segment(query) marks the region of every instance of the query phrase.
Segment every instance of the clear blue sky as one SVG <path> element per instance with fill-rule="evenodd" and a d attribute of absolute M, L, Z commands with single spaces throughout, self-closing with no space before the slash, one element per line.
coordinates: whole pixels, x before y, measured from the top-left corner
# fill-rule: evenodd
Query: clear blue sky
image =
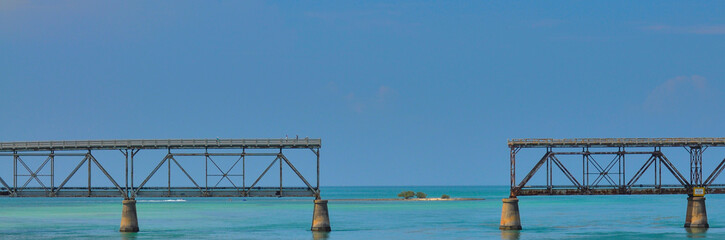
<path fill-rule="evenodd" d="M 725 1 L 639 1 L 515 2 L 459 1 L 317 1 L 313 2 L 193 1 L 112 2 L 100 1 L 2 1 L 0 11 L 0 141 L 153 138 L 277 138 L 296 135 L 323 139 L 322 160 L 322 185 L 457 185 L 508 184 L 508 138 L 626 137 L 723 137 L 725 72 Z"/>

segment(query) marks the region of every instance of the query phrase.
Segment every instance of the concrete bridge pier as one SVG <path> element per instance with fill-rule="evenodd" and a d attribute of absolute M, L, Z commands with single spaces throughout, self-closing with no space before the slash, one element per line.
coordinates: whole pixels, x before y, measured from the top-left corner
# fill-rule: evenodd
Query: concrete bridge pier
<path fill-rule="evenodd" d="M 502 200 L 503 202 L 501 220 L 499 229 L 504 230 L 521 230 L 522 228 L 521 224 L 520 219 L 518 204 L 518 199 L 514 197 L 510 198 L 506 198 Z"/>
<path fill-rule="evenodd" d="M 709 223 L 708 225 L 707 217 L 705 201 L 705 197 L 692 196 L 688 196 L 688 201 L 687 208 L 686 219 L 684 227 L 687 228 L 709 228 Z"/>
<path fill-rule="evenodd" d="M 312 223 L 311 231 L 329 232 L 331 230 L 329 217 L 327 204 L 327 200 L 316 199 L 314 202 L 313 220 Z"/>
<path fill-rule="evenodd" d="M 122 203 L 123 207 L 122 208 L 122 212 L 120 228 L 119 232 L 138 232 L 139 230 L 137 217 L 136 204 L 136 199 L 124 199 Z"/>

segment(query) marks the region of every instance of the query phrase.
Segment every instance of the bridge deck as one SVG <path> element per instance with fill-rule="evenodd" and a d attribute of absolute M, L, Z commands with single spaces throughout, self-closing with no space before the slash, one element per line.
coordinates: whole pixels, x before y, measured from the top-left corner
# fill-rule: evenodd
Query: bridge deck
<path fill-rule="evenodd" d="M 293 139 L 168 139 L 134 140 L 94 140 L 72 141 L 42 141 L 20 142 L 0 142 L 0 151 L 32 151 L 55 150 L 78 150 L 99 149 L 103 150 L 120 149 L 165 149 L 169 148 L 176 149 L 238 149 L 242 148 L 259 149 L 302 148 L 319 148 L 321 145 L 321 139 L 308 139 L 310 138 L 298 139 Z"/>
<path fill-rule="evenodd" d="M 509 147 L 524 148 L 537 148 L 556 147 L 560 148 L 573 147 L 671 147 L 694 146 L 725 146 L 725 138 L 584 138 L 562 139 L 542 139 L 529 138 L 525 139 L 512 139 L 508 141 Z"/>
<path fill-rule="evenodd" d="M 544 185 L 530 186 L 526 186 L 516 190 L 518 196 L 554 195 L 641 195 L 664 194 L 691 194 L 692 190 L 681 185 L 673 184 L 662 185 L 644 184 L 639 184 L 627 187 L 611 186 L 593 186 L 586 189 L 581 189 L 574 185 L 562 186 L 548 186 Z M 706 194 L 725 194 L 725 184 L 712 184 L 706 188 Z"/>

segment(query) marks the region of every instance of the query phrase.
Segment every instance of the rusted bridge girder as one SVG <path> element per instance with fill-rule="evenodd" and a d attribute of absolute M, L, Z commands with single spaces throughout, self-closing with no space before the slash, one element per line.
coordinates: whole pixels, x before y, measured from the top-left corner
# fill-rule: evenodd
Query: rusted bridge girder
<path fill-rule="evenodd" d="M 511 186 L 510 197 L 529 195 L 602 195 L 625 194 L 691 194 L 694 187 L 700 187 L 705 188 L 707 193 L 725 193 L 725 185 L 712 183 L 725 168 L 725 158 L 705 179 L 703 175 L 702 162 L 702 155 L 708 147 L 725 147 L 725 138 L 580 138 L 576 139 L 513 139 L 509 141 L 511 169 Z M 516 154 L 524 148 L 545 148 L 546 152 L 520 182 L 516 182 Z M 688 180 L 660 150 L 664 147 L 684 147 L 690 155 L 690 176 Z M 582 155 L 582 169 L 581 178 L 577 178 L 567 167 L 568 165 L 557 157 L 564 155 Z M 631 177 L 626 176 L 626 157 L 630 155 L 644 155 L 649 157 Z M 546 185 L 529 185 L 529 180 L 543 167 L 546 173 Z M 555 167 L 572 183 L 567 185 L 554 185 L 552 175 Z M 637 182 L 649 168 L 654 168 L 655 180 L 654 184 L 638 184 Z M 662 184 L 662 169 L 672 174 L 679 184 Z M 594 156 L 610 155 L 614 157 L 605 165 L 601 164 Z M 652 151 L 644 151 L 640 149 L 652 147 Z M 580 148 L 582 151 L 571 151 L 571 148 Z M 636 151 L 626 151 L 633 148 L 639 149 Z"/>
<path fill-rule="evenodd" d="M 311 231 L 331 231 L 326 199 L 321 201 L 319 185 L 321 139 L 294 139 L 177 139 L 155 140 L 104 140 L 70 141 L 16 142 L 0 142 L 0 157 L 12 158 L 12 184 L 7 183 L 0 175 L 0 196 L 15 197 L 123 197 L 120 232 L 138 232 L 139 228 L 136 207 L 136 197 L 315 197 Z M 292 163 L 284 153 L 291 149 L 311 150 L 316 158 L 317 172 L 316 186 L 312 185 Z M 160 160 L 147 158 L 143 160 L 159 160 L 155 167 L 139 185 L 134 185 L 134 159 L 139 151 L 155 151 L 165 155 Z M 119 150 L 123 157 L 116 155 L 115 160 L 125 159 L 124 185 L 119 184 L 96 157 L 100 151 L 112 152 L 117 155 Z M 247 157 L 275 157 L 251 185 L 247 185 L 246 176 L 246 163 Z M 64 179 L 60 185 L 55 186 L 55 174 L 56 157 L 70 157 L 81 158 L 75 167 Z M 204 174 L 191 175 L 176 157 L 194 157 L 198 161 L 204 159 Z M 260 180 L 278 163 L 279 169 L 279 187 L 259 187 Z M 304 187 L 289 187 L 283 185 L 283 169 L 285 165 L 304 183 Z M 66 187 L 69 180 L 87 164 L 87 187 Z M 164 172 L 162 167 L 167 169 L 166 187 L 146 187 L 150 179 L 159 172 Z M 92 170 L 94 166 L 103 173 L 113 186 L 97 186 L 92 183 Z M 174 170 L 183 172 L 181 179 L 190 181 L 193 186 L 180 186 L 172 185 L 172 164 Z M 31 169 L 23 158 L 27 156 L 46 157 L 36 170 Z M 228 156 L 235 160 L 230 168 L 221 168 L 216 157 Z M 232 187 L 218 186 L 225 179 Z M 41 187 L 32 187 L 28 185 L 34 180 Z M 110 169 L 118 177 L 120 169 Z M 49 173 L 43 171 L 48 164 L 50 169 Z M 0 160 L 0 164 L 10 164 Z M 231 177 L 237 177 L 236 183 Z"/>
<path fill-rule="evenodd" d="M 137 197 L 312 197 L 319 198 L 319 163 L 321 139 L 300 139 L 172 139 L 150 140 L 102 140 L 68 141 L 12 142 L 0 142 L 0 159 L 5 157 L 12 161 L 12 179 L 8 183 L 0 175 L 0 196 L 19 197 L 122 197 L 129 200 Z M 316 186 L 311 185 L 284 153 L 291 149 L 310 149 L 316 158 L 317 169 Z M 161 159 L 156 159 L 155 167 L 142 181 L 139 185 L 134 184 L 135 175 L 134 160 L 140 150 L 151 151 L 163 151 L 167 154 Z M 248 186 L 245 162 L 250 157 L 266 157 L 273 159 L 269 165 L 256 179 L 252 184 Z M 114 159 L 125 162 L 125 173 L 119 174 L 122 169 L 106 169 L 96 157 L 96 153 L 101 151 L 120 152 L 122 156 Z M 199 161 L 204 161 L 205 174 L 192 176 L 177 159 L 179 157 L 197 157 Z M 63 175 L 60 184 L 56 185 L 56 165 L 58 156 L 78 163 L 68 175 Z M 276 163 L 279 165 L 280 177 L 279 186 L 271 187 L 258 187 L 258 183 Z M 284 166 L 290 168 L 306 186 L 303 187 L 290 187 L 282 185 L 282 170 Z M 88 172 L 87 186 L 81 187 L 76 186 L 72 187 L 66 186 L 69 180 L 85 167 Z M 167 170 L 167 187 L 147 187 L 147 182 L 158 172 L 164 172 L 163 167 Z M 183 172 L 182 179 L 191 181 L 192 186 L 174 186 L 171 181 L 172 169 Z M 93 169 L 99 169 L 113 186 L 97 186 L 91 177 Z M 229 169 L 222 169 L 217 163 L 218 157 L 234 157 L 234 163 Z M 43 157 L 46 159 L 35 169 L 31 169 L 27 162 L 26 157 Z M 123 179 L 115 180 L 109 172 L 122 175 Z M 272 149 L 278 152 L 261 152 L 257 149 Z M 230 183 L 231 187 L 218 186 L 223 181 Z M 29 186 L 33 182 L 40 186 Z M 236 177 L 237 181 L 232 181 L 231 177 Z"/>

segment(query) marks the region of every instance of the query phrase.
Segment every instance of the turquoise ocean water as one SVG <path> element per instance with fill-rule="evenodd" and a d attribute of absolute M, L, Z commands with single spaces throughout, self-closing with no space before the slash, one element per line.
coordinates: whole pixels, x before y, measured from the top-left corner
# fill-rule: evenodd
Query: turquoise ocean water
<path fill-rule="evenodd" d="M 0 198 L 0 239 L 245 239 L 686 239 L 690 238 L 725 239 L 725 196 L 708 195 L 706 200 L 710 229 L 703 233 L 689 233 L 683 227 L 685 215 L 686 196 L 676 195 L 624 196 L 541 196 L 520 198 L 520 210 L 524 230 L 509 232 L 498 231 L 502 198 L 507 197 L 508 187 L 467 186 L 463 187 L 328 187 L 322 189 L 324 199 L 376 198 L 390 198 L 404 190 L 423 191 L 433 198 L 445 193 L 455 197 L 487 198 L 483 201 L 402 202 L 398 201 L 329 201 L 330 218 L 333 230 L 330 234 L 315 234 L 310 231 L 313 205 L 311 199 L 227 198 L 145 199 L 139 199 L 137 206 L 141 233 L 118 233 L 121 210 L 121 199 L 99 198 Z"/>

